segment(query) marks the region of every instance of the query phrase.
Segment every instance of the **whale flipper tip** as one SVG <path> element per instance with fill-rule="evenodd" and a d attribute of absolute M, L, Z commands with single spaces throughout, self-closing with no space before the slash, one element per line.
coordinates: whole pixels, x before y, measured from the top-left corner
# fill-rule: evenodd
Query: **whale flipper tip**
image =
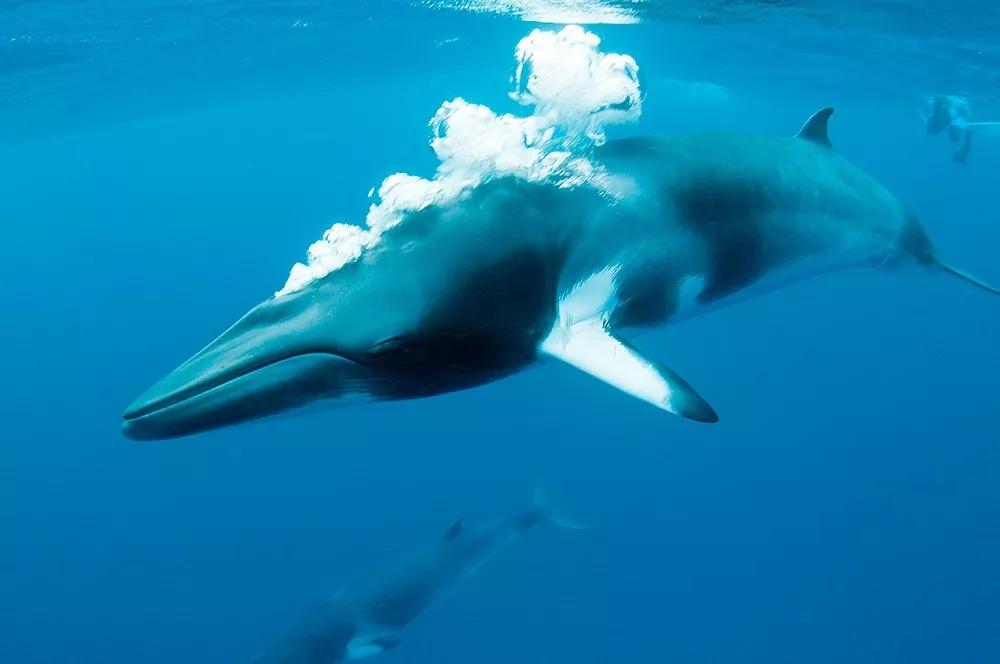
<path fill-rule="evenodd" d="M 643 356 L 635 349 L 609 332 L 601 318 L 592 318 L 563 327 L 557 326 L 541 346 L 541 352 L 577 368 L 630 395 L 668 412 L 699 422 L 713 423 L 719 420 L 715 410 L 682 377 L 672 370 Z"/>

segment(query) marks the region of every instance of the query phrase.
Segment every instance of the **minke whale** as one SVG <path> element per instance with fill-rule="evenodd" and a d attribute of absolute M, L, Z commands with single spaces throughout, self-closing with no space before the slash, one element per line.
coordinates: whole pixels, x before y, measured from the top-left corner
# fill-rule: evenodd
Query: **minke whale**
<path fill-rule="evenodd" d="M 777 137 L 725 133 L 615 139 L 596 149 L 593 157 L 615 195 L 591 186 L 570 188 L 503 177 L 477 186 L 450 203 L 411 212 L 359 258 L 292 293 L 268 299 L 135 400 L 123 415 L 123 433 L 133 439 L 161 439 L 186 435 L 293 409 L 309 403 L 359 397 L 379 401 L 423 397 L 481 385 L 520 371 L 545 358 L 559 360 L 670 413 L 703 422 L 717 422 L 717 413 L 679 374 L 641 352 L 621 335 L 628 330 L 665 324 L 823 272 L 862 266 L 886 269 L 916 267 L 950 274 L 996 295 L 999 291 L 943 261 L 915 217 L 895 196 L 833 149 L 827 131 L 832 108 L 815 113 L 795 136 Z"/>
<path fill-rule="evenodd" d="M 255 660 L 253 664 L 332 664 L 378 654 L 399 645 L 402 630 L 456 584 L 476 571 L 495 554 L 537 526 L 547 523 L 570 529 L 586 529 L 551 509 L 543 492 L 536 489 L 534 507 L 490 526 L 481 528 L 467 528 L 463 519 L 456 520 L 440 539 L 359 580 L 329 600 L 307 611 L 296 625 Z"/>

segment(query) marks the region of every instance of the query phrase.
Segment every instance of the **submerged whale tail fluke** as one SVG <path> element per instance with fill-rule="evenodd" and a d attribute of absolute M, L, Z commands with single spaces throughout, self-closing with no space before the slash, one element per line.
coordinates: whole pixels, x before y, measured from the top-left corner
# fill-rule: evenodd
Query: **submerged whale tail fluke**
<path fill-rule="evenodd" d="M 994 295 L 1000 295 L 1000 289 L 993 286 L 966 272 L 950 265 L 940 260 L 936 260 L 936 265 L 944 271 L 960 279 Z"/>
<path fill-rule="evenodd" d="M 543 521 L 550 523 L 559 528 L 571 530 L 590 530 L 589 525 L 570 516 L 553 506 L 546 491 L 543 486 L 539 484 L 535 487 L 533 495 L 533 509 L 539 513 Z"/>

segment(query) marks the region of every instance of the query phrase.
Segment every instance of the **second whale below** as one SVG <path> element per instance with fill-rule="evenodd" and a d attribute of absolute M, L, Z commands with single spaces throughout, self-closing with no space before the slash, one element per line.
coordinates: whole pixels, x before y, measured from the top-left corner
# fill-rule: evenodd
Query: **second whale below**
<path fill-rule="evenodd" d="M 552 509 L 544 492 L 540 488 L 536 491 L 532 508 L 489 526 L 469 529 L 462 519 L 457 519 L 439 540 L 403 556 L 390 565 L 373 571 L 330 599 L 307 610 L 292 628 L 255 660 L 253 664 L 336 664 L 382 653 L 399 645 L 403 630 L 453 587 L 474 573 L 499 552 L 539 525 L 550 524 L 560 528 L 582 530 L 587 528 Z"/>

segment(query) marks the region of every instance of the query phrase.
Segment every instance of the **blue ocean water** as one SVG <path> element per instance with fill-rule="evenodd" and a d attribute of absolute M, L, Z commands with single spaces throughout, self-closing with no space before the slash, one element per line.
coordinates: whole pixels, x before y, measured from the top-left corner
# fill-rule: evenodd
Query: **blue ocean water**
<path fill-rule="evenodd" d="M 769 662 L 997 662 L 1000 658 L 1000 301 L 945 276 L 860 271 L 831 274 L 643 336 L 637 342 L 698 386 L 723 417 L 712 427 L 672 418 L 563 366 L 545 365 L 488 386 L 431 399 L 379 404 L 271 420 L 160 443 L 129 442 L 120 433 L 121 412 L 136 395 L 283 283 L 289 268 L 334 220 L 363 221 L 372 187 L 397 170 L 431 176 L 436 166 L 427 121 L 443 101 L 459 96 L 503 112 L 524 112 L 508 96 L 515 45 L 543 19 L 530 3 L 405 3 L 13 0 L 0 7 L 0 258 L 5 290 L 0 406 L 0 662 L 249 662 L 313 603 L 385 560 L 439 537 L 457 516 L 486 522 L 527 508 L 537 482 L 593 527 L 584 533 L 541 528 L 499 556 L 413 625 L 385 662 Z M 717 129 L 788 135 L 821 106 L 837 107 L 830 133 L 838 150 L 888 186 L 915 211 L 949 261 L 998 283 L 1000 135 L 978 134 L 968 165 L 953 164 L 947 140 L 927 137 L 919 115 L 926 94 L 962 94 L 981 120 L 1000 120 L 1000 13 L 981 3 L 884 3 L 622 3 L 630 24 L 589 24 L 605 50 L 631 54 L 639 64 L 644 108 L 638 124 L 609 128 L 610 137 Z"/>

